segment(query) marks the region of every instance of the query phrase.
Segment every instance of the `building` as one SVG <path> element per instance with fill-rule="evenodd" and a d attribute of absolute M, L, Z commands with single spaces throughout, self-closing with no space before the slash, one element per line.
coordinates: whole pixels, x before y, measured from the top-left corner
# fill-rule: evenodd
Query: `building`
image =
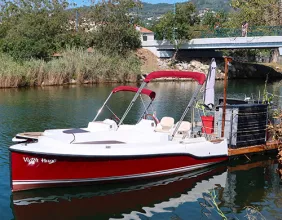
<path fill-rule="evenodd" d="M 154 32 L 138 25 L 135 26 L 135 27 L 137 31 L 139 31 L 141 34 L 141 42 L 148 41 L 153 41 L 154 39 Z"/>

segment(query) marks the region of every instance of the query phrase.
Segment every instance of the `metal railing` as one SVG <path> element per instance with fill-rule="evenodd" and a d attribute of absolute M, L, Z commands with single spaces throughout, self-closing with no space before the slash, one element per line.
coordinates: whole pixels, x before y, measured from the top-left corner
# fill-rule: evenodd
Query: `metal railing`
<path fill-rule="evenodd" d="M 242 35 L 242 30 L 239 28 L 221 28 L 213 29 L 205 28 L 207 29 L 195 30 L 194 31 L 195 37 L 198 38 L 215 38 L 234 37 L 241 37 Z M 247 37 L 264 36 L 282 36 L 282 26 L 249 26 L 247 34 Z"/>

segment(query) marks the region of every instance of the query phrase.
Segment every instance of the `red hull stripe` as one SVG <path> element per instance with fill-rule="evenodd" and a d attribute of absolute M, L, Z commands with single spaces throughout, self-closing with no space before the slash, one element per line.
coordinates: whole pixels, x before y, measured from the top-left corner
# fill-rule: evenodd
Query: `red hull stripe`
<path fill-rule="evenodd" d="M 212 162 L 210 163 L 205 163 L 197 165 L 192 166 L 182 167 L 177 169 L 173 169 L 155 172 L 144 173 L 136 175 L 115 176 L 111 177 L 103 178 L 99 178 L 79 179 L 74 179 L 54 180 L 21 180 L 13 181 L 13 185 L 37 184 L 46 184 L 63 183 L 67 183 L 88 182 L 92 182 L 117 180 L 128 179 L 143 178 L 147 177 L 165 175 L 178 173 L 183 172 L 185 172 L 201 168 L 215 164 L 220 162 Z"/>
<path fill-rule="evenodd" d="M 161 155 L 153 157 L 138 158 L 104 158 L 98 157 L 94 158 L 86 157 L 56 157 L 46 156 L 42 157 L 35 155 L 12 152 L 11 155 L 11 168 L 12 190 L 15 191 L 35 188 L 64 185 L 74 185 L 78 184 L 102 181 L 109 181 L 130 179 L 147 178 L 180 173 L 202 168 L 216 163 L 223 162 L 229 158 L 226 156 L 213 158 L 197 159 L 187 155 L 183 155 L 179 156 L 175 155 L 165 156 Z"/>

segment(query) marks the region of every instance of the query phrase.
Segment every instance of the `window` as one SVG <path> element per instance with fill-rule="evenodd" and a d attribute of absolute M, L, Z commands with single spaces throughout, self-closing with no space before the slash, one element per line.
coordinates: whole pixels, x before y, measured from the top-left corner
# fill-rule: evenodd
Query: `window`
<path fill-rule="evenodd" d="M 143 35 L 143 41 L 147 41 L 147 36 L 145 35 Z"/>

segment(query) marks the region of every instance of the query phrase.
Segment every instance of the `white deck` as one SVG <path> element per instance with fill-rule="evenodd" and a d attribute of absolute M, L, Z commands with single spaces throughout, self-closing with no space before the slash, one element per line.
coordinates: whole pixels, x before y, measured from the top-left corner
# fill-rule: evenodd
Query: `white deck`
<path fill-rule="evenodd" d="M 141 120 L 137 125 L 123 125 L 117 130 L 116 124 L 110 120 L 106 121 L 106 123 L 100 122 L 90 122 L 87 128 L 82 128 L 87 132 L 81 133 L 63 133 L 71 129 L 64 129 L 46 130 L 43 135 L 38 137 L 38 142 L 32 143 L 25 143 L 14 145 L 9 148 L 12 150 L 30 153 L 34 153 L 51 155 L 80 156 L 131 156 L 171 154 L 190 154 L 199 157 L 210 157 L 222 155 L 228 155 L 227 141 L 226 140 L 219 142 L 211 142 L 202 137 L 196 138 L 188 138 L 182 139 L 183 135 L 176 135 L 172 141 L 171 138 L 172 130 L 165 132 L 161 132 L 157 131 L 152 121 L 148 120 Z"/>

